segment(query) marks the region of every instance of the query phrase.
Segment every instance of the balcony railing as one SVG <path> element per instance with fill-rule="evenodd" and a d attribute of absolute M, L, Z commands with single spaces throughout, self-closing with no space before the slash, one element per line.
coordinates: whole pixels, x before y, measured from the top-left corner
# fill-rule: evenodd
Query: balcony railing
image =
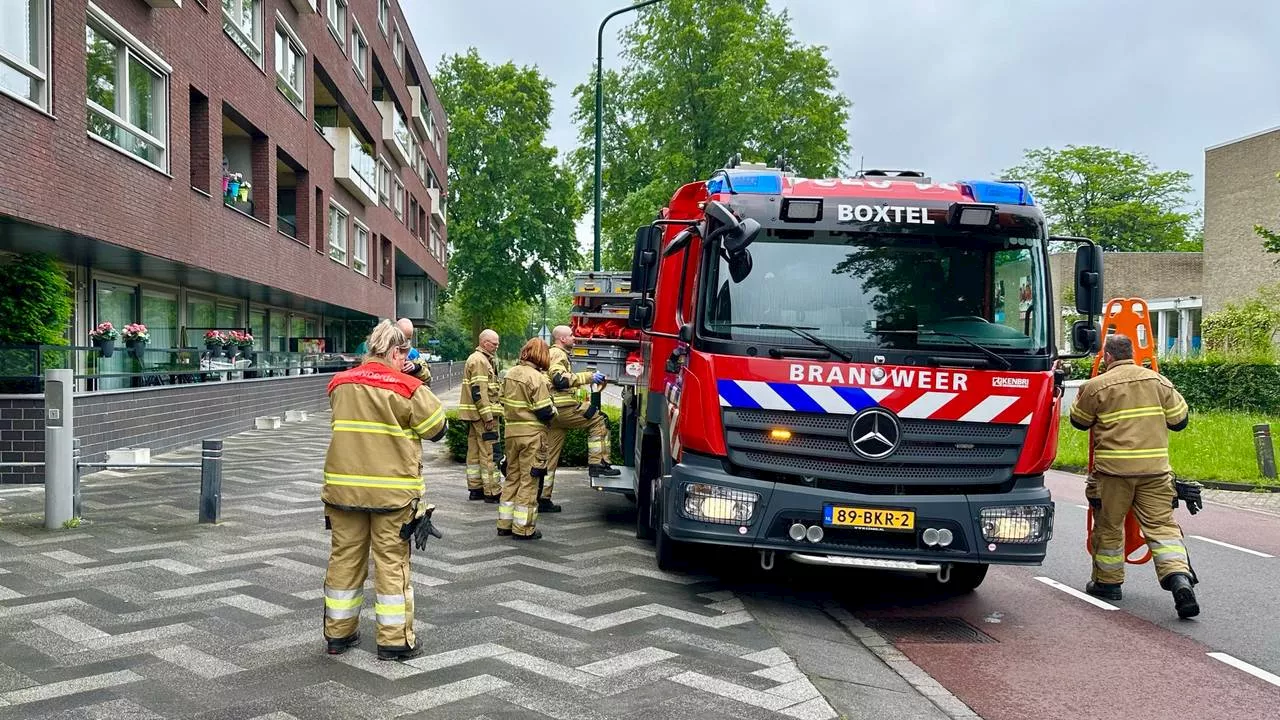
<path fill-rule="evenodd" d="M 382 115 L 383 119 L 382 140 L 388 144 L 392 153 L 402 166 L 413 167 L 412 133 L 404 114 L 393 101 L 387 100 L 375 103 Z"/>
<path fill-rule="evenodd" d="M 429 126 L 431 122 L 431 115 L 426 94 L 421 86 L 408 86 L 410 96 L 412 121 L 422 137 L 430 138 L 432 130 Z"/>
<path fill-rule="evenodd" d="M 427 192 L 431 202 L 431 210 L 432 216 L 442 224 L 447 224 L 446 212 L 442 200 L 442 194 L 439 188 L 428 188 Z"/>
<path fill-rule="evenodd" d="M 323 128 L 325 136 L 334 147 L 334 168 L 335 180 L 347 189 L 365 206 L 376 206 L 378 201 L 376 161 L 372 153 L 366 148 L 359 135 L 350 128 L 342 127 Z"/>

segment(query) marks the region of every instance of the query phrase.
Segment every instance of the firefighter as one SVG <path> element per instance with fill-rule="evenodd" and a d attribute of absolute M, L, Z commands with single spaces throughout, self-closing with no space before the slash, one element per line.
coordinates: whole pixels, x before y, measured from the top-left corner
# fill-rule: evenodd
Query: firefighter
<path fill-rule="evenodd" d="M 519 354 L 520 363 L 509 370 L 503 382 L 501 398 L 505 413 L 506 478 L 503 485 L 496 534 L 523 540 L 536 540 L 543 536 L 536 527 L 539 497 L 546 474 L 546 432 L 557 412 L 551 397 L 550 384 L 545 374 L 549 364 L 549 350 L 546 342 L 536 337 L 526 342 Z"/>
<path fill-rule="evenodd" d="M 1132 340 L 1124 334 L 1112 334 L 1104 340 L 1104 372 L 1084 383 L 1070 409 L 1070 423 L 1080 430 L 1092 430 L 1093 470 L 1090 479 L 1095 487 L 1087 493 L 1095 514 L 1092 578 L 1086 586 L 1087 593 L 1103 599 L 1120 601 L 1125 562 L 1124 522 L 1132 508 L 1147 541 L 1161 586 L 1172 594 L 1178 616 L 1186 619 L 1200 613 L 1193 587 L 1198 581 L 1190 566 L 1182 531 L 1173 518 L 1176 492 L 1168 454 L 1168 432 L 1184 430 L 1189 420 L 1187 403 L 1166 377 L 1135 363 Z"/>
<path fill-rule="evenodd" d="M 329 384 L 328 393 L 332 411 L 332 435 L 325 460 L 322 495 L 327 526 L 331 531 L 331 552 L 324 582 L 324 631 L 328 654 L 340 654 L 359 642 L 358 626 L 370 551 L 374 556 L 378 659 L 403 660 L 423 654 L 413 629 L 414 601 L 410 575 L 410 546 L 403 538 L 425 521 L 430 528 L 430 507 L 423 502 L 424 486 L 421 470 L 421 440 L 438 441 L 445 433 L 445 414 L 441 403 L 420 381 L 400 372 L 411 344 L 393 322 L 384 319 L 368 337 L 369 358 L 360 366 L 337 374 Z"/>
<path fill-rule="evenodd" d="M 610 450 L 609 431 L 604 414 L 598 406 L 580 401 L 572 390 L 592 384 L 602 385 L 608 380 L 602 373 L 585 371 L 576 373 L 571 370 L 570 353 L 576 341 L 570 327 L 561 325 L 553 328 L 548 377 L 554 392 L 553 401 L 557 408 L 557 415 L 548 433 L 548 473 L 539 502 L 539 510 L 543 512 L 559 512 L 562 508 L 551 501 L 555 477 L 567 430 L 582 428 L 587 430 L 589 473 L 592 477 L 620 475 L 620 471 L 609 464 Z"/>
<path fill-rule="evenodd" d="M 465 364 L 458 410 L 458 418 L 468 423 L 468 449 L 466 463 L 466 477 L 470 500 L 497 503 L 500 491 L 499 478 L 494 461 L 494 446 L 499 438 L 498 416 L 501 412 L 499 401 L 498 368 L 494 354 L 499 346 L 500 336 L 490 328 L 479 333 L 477 349 L 469 356 Z"/>
<path fill-rule="evenodd" d="M 415 347 L 411 349 L 401 370 L 405 373 L 417 378 L 430 388 L 432 379 L 430 369 L 424 358 L 423 359 Z M 401 318 L 397 320 L 397 326 L 404 335 L 412 340 L 415 336 L 415 329 L 410 318 Z"/>

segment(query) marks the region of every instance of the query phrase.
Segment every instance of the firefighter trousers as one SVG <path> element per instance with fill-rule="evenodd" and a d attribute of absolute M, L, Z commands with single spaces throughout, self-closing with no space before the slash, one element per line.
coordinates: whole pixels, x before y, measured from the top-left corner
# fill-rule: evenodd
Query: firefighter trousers
<path fill-rule="evenodd" d="M 1094 512 L 1092 579 L 1096 582 L 1112 584 L 1123 583 L 1125 570 L 1124 527 L 1127 514 L 1132 509 L 1140 525 L 1153 558 L 1157 575 L 1162 584 L 1168 576 L 1177 573 L 1192 574 L 1182 531 L 1174 519 L 1172 505 L 1175 495 L 1172 475 L 1134 478 L 1095 474 L 1096 490 L 1101 502 L 1101 509 Z"/>
<path fill-rule="evenodd" d="M 560 406 L 547 433 L 547 466 L 548 474 L 540 497 L 550 500 L 552 494 L 556 472 L 568 429 L 587 429 L 588 464 L 596 464 L 607 462 L 611 452 L 608 427 L 604 413 L 598 410 L 589 418 L 587 414 L 592 406 L 588 403 L 580 403 L 576 405 Z"/>
<path fill-rule="evenodd" d="M 377 644 L 384 647 L 413 646 L 415 641 L 413 629 L 414 599 L 410 576 L 410 543 L 399 537 L 401 526 L 413 518 L 412 506 L 386 512 L 353 511 L 326 506 L 325 510 L 331 530 L 331 552 L 324 583 L 325 608 L 324 635 L 331 639 L 346 638 L 357 631 L 371 550 L 375 567 L 374 591 L 375 595 L 374 609 L 377 627 Z"/>
<path fill-rule="evenodd" d="M 497 496 L 500 492 L 500 478 L 494 462 L 493 454 L 495 442 L 483 439 L 484 425 L 483 421 L 470 421 L 468 425 L 468 449 L 466 461 L 466 472 L 467 486 L 469 490 L 482 489 L 486 496 Z"/>
<path fill-rule="evenodd" d="M 535 532 L 538 513 L 539 479 L 535 472 L 546 469 L 546 451 L 545 432 L 532 436 L 506 437 L 507 474 L 502 487 L 497 525 L 499 530 L 511 530 L 515 535 L 528 536 Z"/>

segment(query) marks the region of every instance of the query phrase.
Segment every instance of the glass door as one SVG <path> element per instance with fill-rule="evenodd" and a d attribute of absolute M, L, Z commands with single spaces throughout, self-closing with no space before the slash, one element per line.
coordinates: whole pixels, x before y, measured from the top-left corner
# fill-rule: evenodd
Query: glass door
<path fill-rule="evenodd" d="M 99 281 L 95 285 L 95 312 L 94 327 L 103 322 L 111 322 L 117 333 L 126 325 L 135 321 L 137 306 L 137 287 Z M 99 358 L 98 375 L 129 372 L 130 367 L 122 338 L 116 340 L 117 349 L 110 358 Z M 132 386 L 130 377 L 104 377 L 99 380 L 98 389 L 118 389 Z"/>

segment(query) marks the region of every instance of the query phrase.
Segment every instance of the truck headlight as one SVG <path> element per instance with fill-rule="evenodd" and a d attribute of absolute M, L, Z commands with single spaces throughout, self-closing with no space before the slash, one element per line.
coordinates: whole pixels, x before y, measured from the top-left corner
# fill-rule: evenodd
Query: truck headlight
<path fill-rule="evenodd" d="M 722 524 L 739 525 L 745 524 L 752 519 L 759 497 L 757 493 L 702 483 L 689 483 L 684 486 L 683 514 L 690 519 L 703 522 Z"/>
<path fill-rule="evenodd" d="M 1047 542 L 1052 535 L 1053 506 L 1035 505 L 1033 506 L 1009 506 L 989 507 L 981 509 L 980 515 L 983 537 L 988 543 L 1029 544 Z"/>

